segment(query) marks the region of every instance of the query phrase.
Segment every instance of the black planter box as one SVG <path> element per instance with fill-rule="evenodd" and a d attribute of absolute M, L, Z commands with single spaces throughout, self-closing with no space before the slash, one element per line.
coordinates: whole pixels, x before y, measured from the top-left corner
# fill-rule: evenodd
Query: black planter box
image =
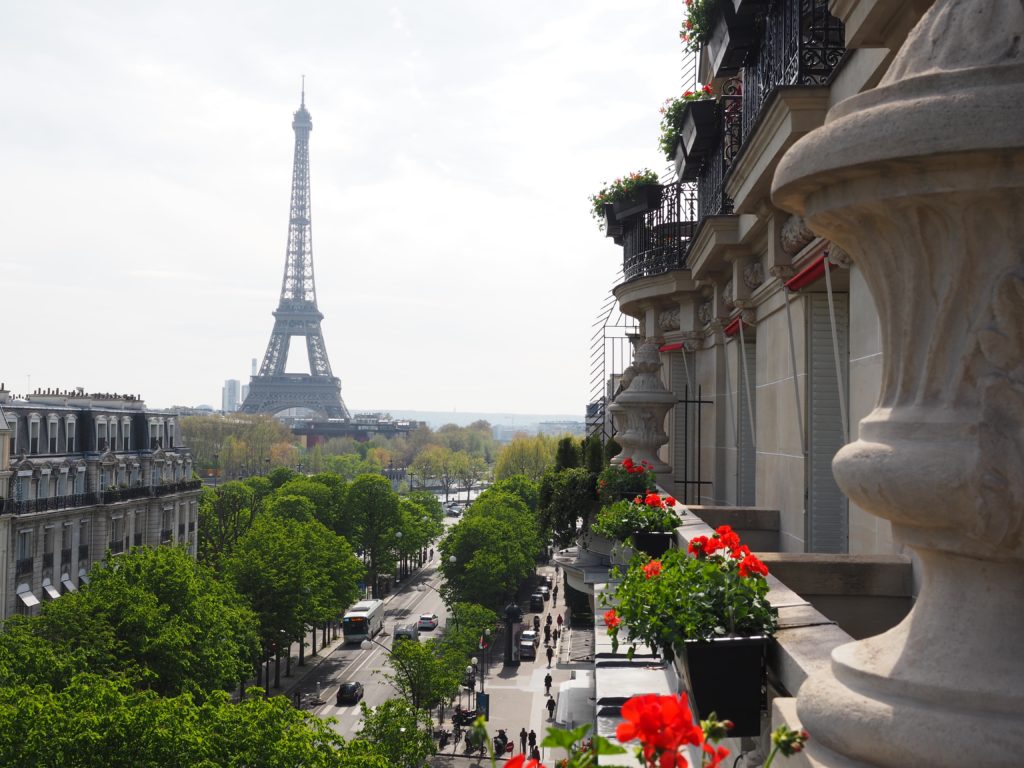
<path fill-rule="evenodd" d="M 673 546 L 675 539 L 675 532 L 637 532 L 632 534 L 633 548 L 646 553 L 652 558 L 656 558 L 662 555 Z"/>
<path fill-rule="evenodd" d="M 726 0 L 719 3 L 720 11 L 710 37 L 706 45 L 712 73 L 717 77 L 726 77 L 734 75 L 745 65 L 748 57 L 757 45 L 755 30 L 755 13 L 738 14 L 733 2 Z"/>
<path fill-rule="evenodd" d="M 641 184 L 635 188 L 631 197 L 613 203 L 614 216 L 619 220 L 644 213 L 659 207 L 661 203 L 662 186 L 658 184 Z"/>
<path fill-rule="evenodd" d="M 611 203 L 604 204 L 605 230 L 606 237 L 611 237 L 617 244 L 621 245 L 621 241 L 624 231 L 623 225 L 619 223 Z"/>
<path fill-rule="evenodd" d="M 687 687 L 693 697 L 693 703 L 701 719 L 706 719 L 713 711 L 720 720 L 731 719 L 735 727 L 729 731 L 729 736 L 759 736 L 762 710 L 765 699 L 764 686 L 765 682 L 764 661 L 768 637 L 719 638 L 709 641 L 696 641 L 688 640 L 683 643 L 681 660 Z"/>
<path fill-rule="evenodd" d="M 721 127 L 721 121 L 718 110 L 718 102 L 709 99 L 689 102 L 684 109 L 681 117 L 680 132 L 680 138 L 686 158 L 698 158 L 702 159 L 715 147 Z"/>

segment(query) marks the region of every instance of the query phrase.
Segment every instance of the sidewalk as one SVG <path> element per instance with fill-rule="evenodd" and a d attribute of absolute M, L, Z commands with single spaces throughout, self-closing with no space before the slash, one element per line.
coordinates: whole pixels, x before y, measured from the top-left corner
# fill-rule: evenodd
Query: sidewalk
<path fill-rule="evenodd" d="M 575 670 L 590 670 L 593 664 L 572 662 L 569 657 L 572 644 L 572 629 L 564 622 L 552 667 L 548 668 L 542 644 L 535 661 L 523 660 L 516 666 L 505 667 L 502 658 L 491 659 L 484 688 L 490 696 L 490 720 L 488 724 L 488 735 L 492 737 L 502 728 L 514 743 L 514 752 L 500 757 L 501 761 L 520 753 L 520 729 L 534 730 L 539 744 L 552 726 L 567 727 L 568 723 L 550 719 L 546 705 L 549 697 L 544 693 L 544 677 L 549 671 L 553 680 L 551 692 L 557 704 L 561 684 L 570 684 Z M 429 763 L 433 768 L 490 766 L 489 756 L 469 758 L 463 755 L 464 743 L 460 742 L 455 749 L 451 743 L 444 752 L 430 759 Z M 560 584 L 558 603 L 552 599 L 545 602 L 545 609 L 541 614 L 542 628 L 548 614 L 554 619 L 560 614 L 565 614 L 564 589 Z M 548 763 L 565 756 L 560 749 L 556 755 L 550 754 L 551 750 L 542 748 L 542 759 Z M 565 705 L 559 705 L 555 716 L 570 718 L 576 713 L 580 718 L 575 723 L 583 722 L 584 714 L 577 712 L 564 715 Z M 537 573 L 554 577 L 554 565 L 546 565 L 538 568 Z M 531 624 L 533 612 L 524 615 L 524 623 Z M 446 717 L 445 728 L 451 731 L 452 723 Z"/>

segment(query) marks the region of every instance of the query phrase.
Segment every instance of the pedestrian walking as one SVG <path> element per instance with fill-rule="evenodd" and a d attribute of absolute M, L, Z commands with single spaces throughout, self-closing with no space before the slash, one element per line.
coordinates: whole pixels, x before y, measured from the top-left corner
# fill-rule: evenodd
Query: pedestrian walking
<path fill-rule="evenodd" d="M 544 626 L 544 642 L 546 646 L 550 643 L 551 635 L 551 630 L 550 626 Z"/>
<path fill-rule="evenodd" d="M 524 726 L 521 730 L 519 735 L 520 739 L 520 750 L 524 755 L 527 751 L 527 732 Z"/>
<path fill-rule="evenodd" d="M 546 618 L 546 622 L 545 623 L 546 627 L 550 627 L 552 623 L 552 617 L 549 613 Z"/>
<path fill-rule="evenodd" d="M 554 586 L 552 594 L 553 604 L 557 603 L 558 591 L 558 585 Z"/>
<path fill-rule="evenodd" d="M 548 664 L 548 668 L 550 668 L 554 653 L 553 649 L 549 646 L 546 653 Z"/>
<path fill-rule="evenodd" d="M 553 720 L 556 707 L 555 699 L 552 697 L 547 700 L 546 707 L 548 711 L 549 715 L 549 720 Z"/>
<path fill-rule="evenodd" d="M 544 679 L 545 689 L 546 695 L 550 696 L 550 691 L 553 680 L 551 674 L 547 673 Z"/>
<path fill-rule="evenodd" d="M 535 746 L 531 749 L 530 757 L 531 759 L 539 762 L 541 759 L 541 753 L 539 747 Z"/>
<path fill-rule="evenodd" d="M 535 749 L 536 747 L 537 738 L 536 734 L 532 728 L 528 735 L 528 741 L 531 751 Z"/>
<path fill-rule="evenodd" d="M 560 613 L 557 617 L 557 621 L 556 621 L 558 628 L 561 628 L 563 624 L 563 617 Z"/>
<path fill-rule="evenodd" d="M 560 630 L 556 628 L 553 633 L 554 643 L 557 646 L 559 640 L 560 634 Z"/>

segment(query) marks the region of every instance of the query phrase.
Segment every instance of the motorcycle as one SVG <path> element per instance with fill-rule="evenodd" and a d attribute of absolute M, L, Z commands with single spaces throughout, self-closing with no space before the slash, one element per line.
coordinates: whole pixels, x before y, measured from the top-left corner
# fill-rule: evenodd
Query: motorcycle
<path fill-rule="evenodd" d="M 504 730 L 499 730 L 497 735 L 493 737 L 494 754 L 500 755 L 506 752 L 507 747 L 510 743 L 508 738 Z"/>
<path fill-rule="evenodd" d="M 452 717 L 453 724 L 459 726 L 465 726 L 472 725 L 479 715 L 479 713 L 475 710 L 470 710 L 457 706 L 453 712 Z"/>

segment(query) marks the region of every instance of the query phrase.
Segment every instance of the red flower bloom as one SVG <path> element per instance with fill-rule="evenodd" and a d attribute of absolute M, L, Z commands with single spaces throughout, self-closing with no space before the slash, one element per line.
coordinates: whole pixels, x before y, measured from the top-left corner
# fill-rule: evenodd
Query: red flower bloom
<path fill-rule="evenodd" d="M 716 532 L 721 541 L 722 546 L 731 550 L 740 546 L 740 539 L 730 526 L 724 525 L 718 528 Z"/>
<path fill-rule="evenodd" d="M 677 502 L 675 498 L 674 500 L 674 497 L 669 496 L 664 499 L 665 504 L 669 506 L 674 506 Z"/>
<path fill-rule="evenodd" d="M 527 760 L 525 753 L 521 753 L 514 757 L 506 763 L 506 768 L 543 768 L 543 765 L 538 761 L 534 759 Z"/>
<path fill-rule="evenodd" d="M 634 498 L 633 503 L 638 504 L 642 504 L 645 500 L 640 496 L 639 495 Z"/>
<path fill-rule="evenodd" d="M 686 28 L 688 29 L 692 29 L 693 27 L 693 23 L 688 18 L 685 23 Z"/>
<path fill-rule="evenodd" d="M 739 573 L 741 577 L 746 578 L 756 574 L 763 577 L 768 575 L 768 569 L 763 562 L 759 560 L 754 554 L 749 554 L 739 563 Z"/>
<path fill-rule="evenodd" d="M 710 84 L 706 84 L 702 87 L 702 91 L 706 94 L 711 95 L 713 92 L 712 86 Z"/>
<path fill-rule="evenodd" d="M 685 98 L 689 98 L 693 96 L 694 92 L 690 90 L 688 90 L 684 92 L 683 97 Z"/>
<path fill-rule="evenodd" d="M 703 750 L 708 756 L 702 764 L 702 768 L 714 768 L 720 765 L 725 758 L 730 754 L 727 748 L 719 746 L 717 748 L 705 742 L 703 746 Z"/>
<path fill-rule="evenodd" d="M 662 571 L 662 563 L 658 560 L 653 560 L 644 565 L 643 570 L 647 579 L 650 579 L 660 575 Z"/>
<path fill-rule="evenodd" d="M 650 507 L 661 507 L 663 506 L 661 498 L 659 494 L 652 492 L 648 493 L 644 501 L 645 504 Z"/>
<path fill-rule="evenodd" d="M 686 766 L 686 761 L 680 762 L 677 756 L 678 748 L 687 744 L 700 745 L 703 741 L 703 734 L 699 726 L 693 723 L 685 694 L 680 696 L 648 694 L 631 698 L 622 706 L 621 713 L 624 720 L 616 729 L 616 739 L 623 743 L 638 737 L 642 743 L 645 758 L 651 764 L 656 757 L 662 766 Z"/>
<path fill-rule="evenodd" d="M 625 469 L 630 470 L 634 465 L 632 459 L 627 457 L 622 461 L 622 465 Z"/>
<path fill-rule="evenodd" d="M 698 557 L 706 553 L 706 549 L 709 542 L 708 536 L 697 536 L 690 540 L 688 547 L 688 552 L 693 555 Z"/>
<path fill-rule="evenodd" d="M 609 610 L 604 613 L 604 621 L 606 626 L 610 629 L 616 629 L 621 623 L 621 619 L 619 618 L 614 608 Z"/>

